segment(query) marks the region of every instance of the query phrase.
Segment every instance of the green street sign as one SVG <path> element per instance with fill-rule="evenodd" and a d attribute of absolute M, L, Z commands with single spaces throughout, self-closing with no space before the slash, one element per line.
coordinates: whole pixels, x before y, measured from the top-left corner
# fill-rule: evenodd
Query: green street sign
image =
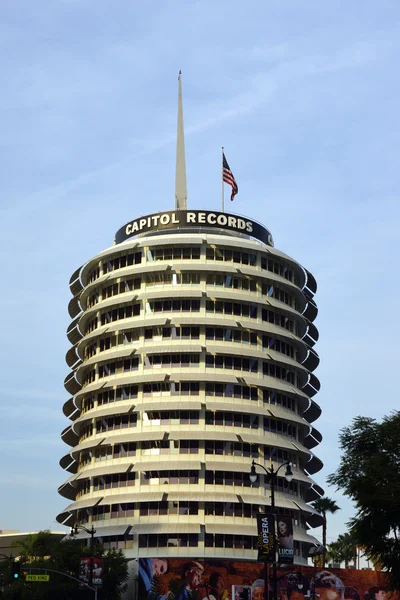
<path fill-rule="evenodd" d="M 48 574 L 27 574 L 26 577 L 26 581 L 37 582 L 49 582 L 50 578 L 50 575 Z"/>

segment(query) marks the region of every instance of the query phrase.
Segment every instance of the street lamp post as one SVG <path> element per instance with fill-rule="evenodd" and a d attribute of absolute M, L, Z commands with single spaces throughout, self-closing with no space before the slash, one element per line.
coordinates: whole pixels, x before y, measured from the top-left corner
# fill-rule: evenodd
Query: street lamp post
<path fill-rule="evenodd" d="M 275 515 L 275 488 L 277 485 L 277 477 L 280 469 L 286 466 L 285 479 L 290 483 L 293 477 L 293 475 L 290 462 L 286 462 L 282 464 L 275 470 L 273 464 L 268 468 L 261 464 L 257 463 L 253 459 L 250 474 L 250 482 L 255 483 L 258 477 L 256 470 L 256 466 L 261 468 L 266 472 L 267 481 L 270 485 L 271 495 L 271 512 Z M 273 544 L 273 552 L 274 560 L 272 564 L 273 572 L 272 576 L 273 588 L 273 600 L 277 600 L 277 539 L 276 532 L 274 529 Z M 268 587 L 267 566 L 265 563 L 265 579 L 264 598 L 267 600 L 268 596 Z"/>
<path fill-rule="evenodd" d="M 96 532 L 93 526 L 89 529 L 82 525 L 75 525 L 71 530 L 70 536 L 73 537 L 79 532 L 77 531 L 83 531 L 91 535 L 90 550 L 90 577 L 89 586 L 93 587 L 93 577 L 94 545 L 94 536 Z"/>

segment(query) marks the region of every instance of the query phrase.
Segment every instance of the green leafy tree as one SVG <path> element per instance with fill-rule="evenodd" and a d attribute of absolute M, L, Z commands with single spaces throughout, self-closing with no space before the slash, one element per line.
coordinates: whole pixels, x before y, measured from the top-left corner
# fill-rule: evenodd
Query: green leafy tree
<path fill-rule="evenodd" d="M 312 503 L 313 508 L 317 511 L 322 514 L 323 518 L 322 529 L 322 542 L 323 546 L 322 563 L 322 567 L 325 567 L 326 559 L 327 533 L 327 513 L 335 514 L 334 513 L 341 509 L 340 508 L 335 501 L 325 496 L 320 498 Z"/>
<path fill-rule="evenodd" d="M 371 418 L 359 417 L 354 419 L 351 427 L 346 427 L 341 431 L 339 439 L 342 452 L 341 462 L 337 471 L 329 476 L 328 482 L 335 485 L 355 503 L 356 515 L 349 523 L 350 531 L 368 559 L 380 563 L 389 575 L 392 588 L 400 588 L 400 412 L 396 411 L 381 422 Z"/>
<path fill-rule="evenodd" d="M 22 540 L 14 543 L 14 547 L 18 548 L 22 559 L 26 562 L 30 562 L 39 558 L 43 558 L 47 556 L 51 556 L 58 542 L 48 529 L 37 533 L 33 533 L 28 535 Z"/>
<path fill-rule="evenodd" d="M 335 563 L 339 563 L 340 564 L 343 560 L 342 548 L 341 548 L 340 544 L 337 540 L 327 545 L 326 558 L 327 560 Z"/>
<path fill-rule="evenodd" d="M 40 532 L 29 537 L 20 545 L 22 569 L 48 568 L 74 577 L 78 577 L 80 562 L 81 558 L 90 556 L 90 549 L 79 541 L 67 538 L 61 541 L 52 539 L 51 548 L 43 543 L 49 537 L 40 535 L 48 532 Z M 3 585 L 0 591 L 0 600 L 65 600 L 87 600 L 89 596 L 86 588 L 80 587 L 79 583 L 56 573 L 50 573 L 50 579 L 48 583 L 26 582 L 23 574 L 18 582 L 12 581 L 9 561 L 1 561 L 0 566 L 0 579 Z M 128 573 L 127 562 L 121 550 L 104 550 L 101 544 L 96 544 L 94 550 L 94 557 L 104 559 L 103 585 L 98 594 L 99 600 L 119 600 L 127 587 Z"/>
<path fill-rule="evenodd" d="M 103 554 L 104 564 L 103 583 L 102 594 L 98 597 L 110 600 L 119 600 L 122 594 L 127 588 L 128 573 L 127 562 L 123 553 L 122 550 L 110 549 Z"/>
<path fill-rule="evenodd" d="M 346 532 L 346 533 L 339 535 L 337 541 L 341 550 L 342 555 L 342 559 L 345 564 L 345 568 L 348 568 L 351 560 L 355 566 L 357 563 L 357 546 L 356 541 L 354 535 L 350 532 Z"/>
<path fill-rule="evenodd" d="M 345 562 L 345 568 L 347 568 L 352 560 L 355 565 L 357 561 L 357 545 L 353 534 L 347 531 L 346 533 L 339 535 L 336 541 L 328 545 L 327 550 L 327 556 L 328 560 L 332 560 L 334 562 Z"/>

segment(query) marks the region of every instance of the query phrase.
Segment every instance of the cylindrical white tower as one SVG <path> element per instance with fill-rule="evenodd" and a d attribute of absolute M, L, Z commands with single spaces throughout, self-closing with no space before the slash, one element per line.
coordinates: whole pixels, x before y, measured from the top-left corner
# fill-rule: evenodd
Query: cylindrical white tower
<path fill-rule="evenodd" d="M 254 221 L 235 215 L 203 211 L 177 211 L 141 217 L 125 225 L 117 234 L 116 243 L 87 262 L 73 274 L 70 285 L 73 296 L 68 309 L 73 320 L 67 332 L 72 345 L 66 357 L 71 370 L 64 383 L 72 397 L 64 404 L 64 412 L 72 422 L 61 435 L 71 449 L 61 460 L 61 466 L 72 474 L 58 491 L 72 501 L 58 517 L 60 523 L 94 525 L 105 546 L 123 548 L 129 557 L 187 557 L 255 560 L 257 539 L 256 516 L 270 505 L 270 490 L 261 472 L 257 485 L 251 485 L 249 476 L 252 459 L 267 466 L 292 461 L 294 478 L 290 484 L 279 476 L 276 494 L 277 511 L 294 517 L 295 562 L 304 564 L 313 540 L 306 529 L 321 523 L 321 517 L 307 504 L 323 492 L 310 478 L 323 464 L 311 451 L 321 440 L 321 434 L 311 425 L 321 413 L 313 398 L 321 386 L 313 373 L 319 361 L 313 347 L 319 335 L 313 322 L 318 312 L 313 297 L 317 287 L 313 276 L 296 261 L 274 248 L 270 232 Z"/>

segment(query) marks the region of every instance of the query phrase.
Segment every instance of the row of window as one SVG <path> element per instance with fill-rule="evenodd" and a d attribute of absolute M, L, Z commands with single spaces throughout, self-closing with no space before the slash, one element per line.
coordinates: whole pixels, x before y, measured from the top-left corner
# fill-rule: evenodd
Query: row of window
<path fill-rule="evenodd" d="M 124 473 L 108 475 L 93 478 L 93 491 L 115 488 L 124 487 L 128 487 L 134 484 L 137 477 L 136 473 L 131 472 L 129 473 Z"/>
<path fill-rule="evenodd" d="M 247 265 L 256 266 L 257 262 L 257 255 L 253 253 L 246 252 L 242 252 L 239 250 L 232 250 L 227 248 L 223 248 L 207 246 L 206 251 L 206 259 L 209 260 L 221 261 Z"/>
<path fill-rule="evenodd" d="M 169 273 L 155 273 L 147 274 L 142 277 L 137 277 L 119 281 L 96 290 L 90 295 L 87 301 L 87 308 L 91 308 L 101 300 L 103 300 L 136 290 L 141 289 L 142 282 L 146 283 L 146 287 L 151 287 L 163 285 L 200 285 L 200 273 L 196 272 L 178 273 Z"/>
<path fill-rule="evenodd" d="M 203 482 L 207 485 L 213 485 L 243 487 L 251 487 L 255 488 L 259 487 L 259 482 L 252 484 L 249 477 L 249 473 L 222 471 L 216 471 L 206 470 L 204 479 L 198 470 L 150 470 L 152 471 L 141 472 L 137 474 L 131 473 L 107 475 L 93 478 L 93 481 L 89 480 L 78 482 L 77 491 L 77 498 L 83 495 L 96 491 L 122 487 L 124 488 L 134 486 L 137 479 L 139 480 L 141 486 L 151 485 L 196 485 Z M 299 489 L 302 496 L 304 488 L 295 481 L 288 482 L 283 478 L 278 478 L 276 485 L 276 489 L 283 493 L 295 496 L 299 496 Z"/>
<path fill-rule="evenodd" d="M 100 267 L 101 266 L 97 265 L 88 273 L 88 283 L 92 283 L 93 282 L 100 277 Z"/>
<path fill-rule="evenodd" d="M 268 258 L 264 256 L 261 256 L 261 269 L 267 270 L 283 277 L 292 283 L 296 283 L 296 279 L 292 270 L 288 265 L 276 261 L 271 258 Z"/>
<path fill-rule="evenodd" d="M 139 535 L 139 548 L 149 548 L 172 547 L 198 547 L 199 538 L 198 534 L 184 534 L 178 533 L 176 534 L 145 534 Z"/>
<path fill-rule="evenodd" d="M 106 489 L 135 486 L 135 479 L 140 478 L 141 485 L 176 484 L 199 484 L 199 472 L 195 470 L 172 470 L 170 471 L 153 471 L 141 472 L 140 474 L 130 473 L 107 475 L 93 478 L 93 483 L 89 479 L 78 483 L 77 490 L 77 498 L 92 491 L 97 491 Z"/>
<path fill-rule="evenodd" d="M 169 368 L 177 368 L 198 367 L 200 363 L 200 354 L 196 353 L 166 353 L 164 354 L 155 354 L 145 355 L 144 360 L 144 368 L 156 368 L 160 367 Z"/>
<path fill-rule="evenodd" d="M 169 246 L 163 247 L 149 247 L 146 251 L 147 262 L 170 260 L 199 260 L 201 255 L 201 250 L 200 246 L 192 246 L 194 247 L 185 246 L 181 247 Z M 257 266 L 257 255 L 253 253 L 211 246 L 206 246 L 206 260 L 229 262 L 253 266 Z M 102 270 L 103 274 L 142 262 L 142 251 L 137 252 L 107 260 L 102 263 Z M 263 270 L 267 270 L 281 276 L 290 281 L 295 282 L 293 271 L 288 265 L 277 261 L 264 255 L 261 255 L 260 265 Z M 89 282 L 95 281 L 100 275 L 100 267 L 98 265 L 89 272 L 88 277 Z"/>
<path fill-rule="evenodd" d="M 206 300 L 206 312 L 211 313 L 228 315 L 254 319 L 258 319 L 259 313 L 258 306 L 252 304 L 226 301 L 212 300 Z M 177 312 L 184 313 L 200 311 L 201 303 L 199 299 L 174 299 L 172 300 L 159 300 L 146 302 L 146 314 L 152 314 L 166 312 Z M 99 321 L 101 326 L 120 320 L 126 319 L 140 315 L 140 303 L 135 303 L 102 312 L 99 317 L 92 318 L 86 325 L 85 334 L 89 334 L 99 326 Z M 268 309 L 261 309 L 261 318 L 263 322 L 267 322 L 297 334 L 297 327 L 292 319 L 284 315 Z"/>
<path fill-rule="evenodd" d="M 100 314 L 100 322 L 102 326 L 109 323 L 120 320 L 129 318 L 140 315 L 140 303 L 133 304 L 129 304 L 121 307 L 117 309 L 108 310 Z"/>
<path fill-rule="evenodd" d="M 100 339 L 89 346 L 85 350 L 85 358 L 90 358 L 96 354 L 98 347 L 100 352 L 106 351 L 116 347 L 133 343 L 138 341 L 142 335 L 145 341 L 158 341 L 175 339 L 180 340 L 200 339 L 200 327 L 182 326 L 176 326 L 144 328 L 146 329 L 138 328 L 109 335 Z"/>
<path fill-rule="evenodd" d="M 290 344 L 274 337 L 266 335 L 263 335 L 262 340 L 262 345 L 264 349 L 267 348 L 271 350 L 282 353 L 288 356 L 293 359 L 297 358 L 296 357 L 296 351 L 294 347 Z"/>
<path fill-rule="evenodd" d="M 139 537 L 139 548 L 181 547 L 197 547 L 199 544 L 199 536 L 196 534 L 141 534 Z M 214 534 L 205 534 L 204 547 L 214 548 L 212 547 L 246 550 L 256 550 L 258 547 L 258 541 L 256 536 L 250 536 Z"/>
<path fill-rule="evenodd" d="M 103 262 L 102 266 L 103 268 L 103 274 L 122 268 L 136 264 L 140 264 L 142 261 L 142 253 L 140 250 L 139 252 L 131 253 L 127 255 L 114 258 L 107 261 Z"/>
<path fill-rule="evenodd" d="M 280 405 L 295 412 L 297 406 L 297 411 L 300 415 L 301 408 L 294 398 L 281 393 L 278 393 L 272 390 L 246 386 L 242 385 L 235 385 L 231 383 L 205 383 L 205 392 L 206 396 L 211 396 L 220 397 L 248 399 L 255 400 L 262 399 L 264 403 L 268 403 L 272 405 Z"/>
<path fill-rule="evenodd" d="M 253 292 L 257 292 L 258 287 L 257 280 L 249 277 L 238 277 L 231 274 L 207 273 L 206 276 L 206 285 L 210 285 L 218 287 L 222 287 L 237 290 L 248 291 Z"/>
<path fill-rule="evenodd" d="M 100 379 L 120 373 L 125 373 L 138 370 L 139 364 L 139 357 L 134 357 L 130 359 L 120 360 L 98 366 L 98 378 Z M 95 381 L 96 377 L 96 369 L 94 368 L 86 372 L 83 381 L 83 385 L 85 386 Z"/>
<path fill-rule="evenodd" d="M 217 354 L 219 355 L 206 354 L 205 359 L 206 368 L 212 368 L 228 370 L 236 370 L 247 371 L 253 373 L 259 373 L 259 359 L 253 358 L 245 358 L 234 356 L 225 355 Z M 296 375 L 293 371 L 269 362 L 262 362 L 262 371 L 264 376 L 268 376 L 280 379 L 293 385 L 299 385 L 297 381 Z"/>
<path fill-rule="evenodd" d="M 96 433 L 100 433 L 108 431 L 118 430 L 124 428 L 135 427 L 137 423 L 137 414 L 135 413 L 133 414 L 116 416 L 114 417 L 110 417 L 99 420 L 96 420 Z"/>
<path fill-rule="evenodd" d="M 200 415 L 199 411 L 191 411 L 187 410 L 181 411 L 176 410 L 174 411 L 162 411 L 144 412 L 142 421 L 144 426 L 153 425 L 170 425 L 199 424 L 200 419 Z M 119 415 L 96 420 L 95 429 L 95 433 L 100 433 L 132 427 L 136 427 L 137 423 L 137 413 L 126 415 Z M 93 434 L 93 426 L 88 424 L 89 435 Z"/>
<path fill-rule="evenodd" d="M 126 385 L 124 386 L 119 386 L 115 388 L 106 390 L 101 392 L 98 392 L 97 396 L 97 400 L 98 406 L 105 405 L 116 401 L 116 402 L 125 400 L 130 399 L 135 399 L 138 397 L 139 385 Z M 94 396 L 90 397 L 93 399 Z M 85 400 L 84 403 L 85 406 Z"/>
<path fill-rule="evenodd" d="M 199 424 L 200 418 L 200 412 L 192 410 L 175 410 L 171 411 L 151 411 L 143 412 L 143 426 L 164 425 L 170 425 Z"/>
<path fill-rule="evenodd" d="M 294 411 L 301 412 L 300 407 L 294 398 L 271 390 L 230 383 L 213 383 L 209 382 L 200 384 L 200 382 L 158 382 L 142 384 L 142 386 L 134 385 L 119 386 L 115 388 L 111 388 L 85 397 L 82 404 L 82 414 L 95 407 L 95 402 L 97 398 L 97 406 L 107 405 L 111 403 L 129 399 L 137 399 L 141 388 L 144 397 L 161 396 L 199 396 L 200 390 L 204 390 L 207 397 L 223 397 L 257 401 L 261 398 L 264 403 L 268 403 L 272 405 L 279 405 Z"/>
<path fill-rule="evenodd" d="M 143 413 L 143 424 L 154 426 L 160 425 L 199 424 L 200 420 L 200 412 L 191 410 L 181 411 L 176 410 L 174 411 L 148 411 Z M 215 411 L 206 411 L 205 418 L 206 425 L 216 425 L 240 427 L 258 429 L 258 416 L 238 413 Z"/>
<path fill-rule="evenodd" d="M 188 395 L 193 395 L 198 396 L 200 392 L 200 382 L 155 382 L 153 383 L 146 383 L 142 384 L 142 390 L 143 396 L 148 397 L 154 395 L 159 395 L 166 393 L 171 396 Z M 139 393 L 139 385 L 132 385 L 130 386 L 123 386 L 106 390 L 97 394 L 98 404 L 99 406 L 132 398 L 137 398 Z M 88 400 L 89 402 L 93 401 L 94 394 Z M 86 409 L 86 398 L 83 405 Z"/>
<path fill-rule="evenodd" d="M 110 536 L 102 538 L 99 538 L 103 545 L 103 549 L 112 549 L 123 550 L 132 549 L 134 544 L 133 540 L 135 536 L 131 535 L 113 535 L 115 536 Z"/>
<path fill-rule="evenodd" d="M 196 534 L 139 534 L 139 548 L 148 548 L 173 547 L 175 548 L 198 547 L 199 543 L 199 536 Z M 204 545 L 208 547 L 236 549 L 239 550 L 257 550 L 257 539 L 250 536 L 238 536 L 206 534 Z M 124 550 L 133 548 L 133 535 L 124 536 L 120 535 L 118 536 L 109 536 L 103 538 L 103 545 L 104 549 L 115 549 Z M 294 542 L 294 553 L 297 557 L 301 555 L 301 548 L 299 542 Z"/>
<path fill-rule="evenodd" d="M 160 354 L 146 355 L 144 361 L 144 368 L 176 368 L 174 369 L 199 367 L 200 363 L 200 354 L 194 353 L 174 353 L 172 354 Z M 259 365 L 259 359 L 251 358 L 244 358 L 235 356 L 215 355 L 207 354 L 205 364 L 206 368 L 242 371 L 256 374 L 260 372 Z M 139 366 L 139 356 L 134 358 L 115 361 L 98 366 L 98 378 L 100 379 L 120 373 L 126 373 L 138 370 Z M 271 363 L 262 362 L 262 372 L 264 376 L 269 376 L 286 382 L 299 388 L 301 387 L 300 382 L 293 371 Z M 92 369 L 86 372 L 83 381 L 83 386 L 85 387 L 96 380 L 96 369 Z"/>
<path fill-rule="evenodd" d="M 89 479 L 83 481 L 79 481 L 77 485 L 77 490 L 76 499 L 79 499 L 83 495 L 98 491 L 130 487 L 135 485 L 135 481 L 139 478 L 139 474 L 133 473 L 125 473 L 109 475 L 105 475 L 100 477 L 94 477 L 93 480 Z M 141 482 L 143 484 L 144 475 Z"/>
<path fill-rule="evenodd" d="M 146 314 L 150 314 L 162 312 L 200 312 L 200 299 L 174 299 L 170 300 L 168 299 L 166 300 L 154 300 L 146 301 L 146 308 L 145 310 Z"/>
<path fill-rule="evenodd" d="M 251 487 L 255 488 L 260 486 L 259 480 L 253 484 L 250 480 L 248 473 L 222 471 L 217 471 L 205 470 L 205 484 L 214 485 L 228 486 Z M 285 493 L 298 496 L 300 490 L 301 495 L 303 492 L 303 486 L 299 485 L 296 481 L 287 482 L 285 478 L 278 477 L 276 483 L 276 489 Z"/>
<path fill-rule="evenodd" d="M 146 284 L 146 287 L 162 286 L 166 286 L 173 285 L 171 286 L 184 285 L 199 285 L 201 281 L 201 276 L 200 272 L 185 272 L 181 273 L 169 272 L 162 272 L 160 273 L 146 274 L 144 280 Z"/>
<path fill-rule="evenodd" d="M 272 363 L 267 362 L 263 362 L 263 375 L 272 377 L 283 380 L 294 385 L 296 380 L 296 377 L 294 372 L 286 368 Z"/>
<path fill-rule="evenodd" d="M 146 252 L 147 262 L 169 260 L 200 260 L 201 250 L 200 246 L 192 246 L 194 247 L 185 246 L 181 247 L 169 246 L 162 247 L 148 248 Z"/>
<path fill-rule="evenodd" d="M 89 359 L 97 353 L 97 349 L 99 348 L 100 353 L 122 345 L 128 344 L 139 341 L 142 334 L 145 341 L 180 340 L 187 340 L 200 339 L 201 328 L 198 326 L 178 326 L 172 326 L 145 328 L 143 334 L 141 328 L 131 329 L 133 330 L 113 334 L 103 338 L 86 347 L 85 352 L 85 358 Z M 259 342 L 259 338 L 256 332 L 252 332 L 247 330 L 218 327 L 205 327 L 205 336 L 206 340 L 238 343 L 246 345 L 252 345 L 257 346 Z M 263 349 L 270 349 L 284 354 L 295 359 L 296 351 L 292 345 L 274 337 L 266 335 L 261 335 L 260 339 Z"/>
<path fill-rule="evenodd" d="M 146 284 L 146 287 L 167 286 L 192 285 L 200 285 L 201 281 L 201 272 L 186 272 L 182 273 L 166 272 L 156 273 L 146 274 L 141 277 L 137 277 L 119 281 L 96 290 L 89 296 L 87 303 L 87 308 L 91 308 L 101 300 L 130 292 L 136 289 L 141 289 L 142 282 Z M 238 277 L 231 274 L 218 274 L 211 273 L 206 274 L 205 283 L 208 285 L 236 290 L 256 293 L 259 291 L 262 295 L 274 298 L 294 308 L 296 307 L 296 302 L 294 296 L 270 282 L 263 281 L 258 284 L 256 280 L 249 277 Z"/>
<path fill-rule="evenodd" d="M 231 426 L 255 429 L 258 429 L 259 419 L 257 415 L 217 411 L 206 411 L 205 420 L 206 425 L 219 426 Z"/>
<path fill-rule="evenodd" d="M 87 303 L 87 309 L 91 308 L 99 302 L 101 297 L 102 301 L 103 300 L 122 294 L 130 292 L 134 290 L 140 289 L 142 281 L 140 277 L 137 277 L 119 281 L 103 287 L 99 290 L 95 290 L 88 298 Z"/>
<path fill-rule="evenodd" d="M 203 502 L 205 503 L 179 500 L 181 501 L 163 501 L 134 503 L 134 502 L 94 506 L 87 509 L 82 509 L 78 511 L 78 523 L 87 523 L 88 517 L 91 516 L 93 521 L 97 521 L 118 518 L 134 517 L 135 515 L 146 516 L 181 515 L 197 515 L 204 510 L 204 516 L 214 516 L 244 518 L 256 518 L 258 514 L 265 512 L 265 506 L 255 504 L 223 502 Z M 289 510 L 278 507 L 276 509 L 277 514 L 283 514 L 293 517 L 295 525 L 302 525 L 306 528 L 306 520 L 304 516 Z"/>
<path fill-rule="evenodd" d="M 140 455 L 144 456 L 166 454 L 170 455 L 179 454 L 198 454 L 203 448 L 206 455 L 232 456 L 277 461 L 290 461 L 295 468 L 299 462 L 295 453 L 272 446 L 262 446 L 239 442 L 230 442 L 208 440 L 204 441 L 192 440 L 151 440 L 139 442 L 130 442 L 106 445 L 96 448 L 92 451 L 86 450 L 79 453 L 78 465 L 79 469 L 91 463 Z"/>
<path fill-rule="evenodd" d="M 281 462 L 291 462 L 293 467 L 297 467 L 298 459 L 294 453 L 279 448 L 267 446 L 261 447 L 255 444 L 243 444 L 239 442 L 209 441 L 208 440 L 204 442 L 205 455 L 232 456 L 237 456 L 255 458 L 263 458 L 266 460 Z"/>
<path fill-rule="evenodd" d="M 200 541 L 198 534 L 139 534 L 139 548 L 151 548 L 172 547 L 176 548 L 183 547 L 198 547 Z M 241 550 L 256 550 L 258 542 L 256 537 L 248 536 L 232 535 L 206 534 L 204 544 L 206 547 L 215 548 L 225 548 Z M 110 536 L 103 539 L 103 547 L 106 549 L 129 549 L 133 548 L 133 534 L 126 536 Z M 301 555 L 301 548 L 299 542 L 294 542 L 294 553 L 297 557 Z"/>
<path fill-rule="evenodd" d="M 164 354 L 154 354 L 144 355 L 144 368 L 180 368 L 199 367 L 200 363 L 200 353 L 166 353 Z M 247 358 L 238 356 L 205 354 L 205 364 L 206 368 L 211 368 L 229 370 L 236 370 L 257 373 L 261 370 L 259 367 L 259 359 L 255 358 Z M 138 370 L 140 362 L 138 356 L 132 358 L 114 361 L 110 363 L 103 364 L 98 367 L 98 378 L 100 379 L 114 375 L 118 373 L 125 373 Z M 282 367 L 271 362 L 262 362 L 262 375 L 280 379 L 293 385 L 298 385 L 296 375 L 292 370 Z M 83 386 L 95 381 L 96 375 L 96 369 L 92 369 L 84 374 Z"/>
<path fill-rule="evenodd" d="M 210 426 L 237 427 L 257 430 L 260 424 L 264 431 L 276 433 L 296 439 L 301 438 L 301 434 L 296 426 L 281 420 L 253 415 L 239 413 L 218 411 L 206 411 L 205 420 L 205 425 Z M 149 426 L 192 425 L 199 424 L 200 420 L 200 415 L 199 411 L 154 411 L 144 412 L 142 421 L 144 426 Z M 91 423 L 86 424 L 82 429 L 79 441 L 80 442 L 95 434 L 135 427 L 137 426 L 137 413 L 127 415 L 120 415 L 96 420 L 95 426 Z"/>

